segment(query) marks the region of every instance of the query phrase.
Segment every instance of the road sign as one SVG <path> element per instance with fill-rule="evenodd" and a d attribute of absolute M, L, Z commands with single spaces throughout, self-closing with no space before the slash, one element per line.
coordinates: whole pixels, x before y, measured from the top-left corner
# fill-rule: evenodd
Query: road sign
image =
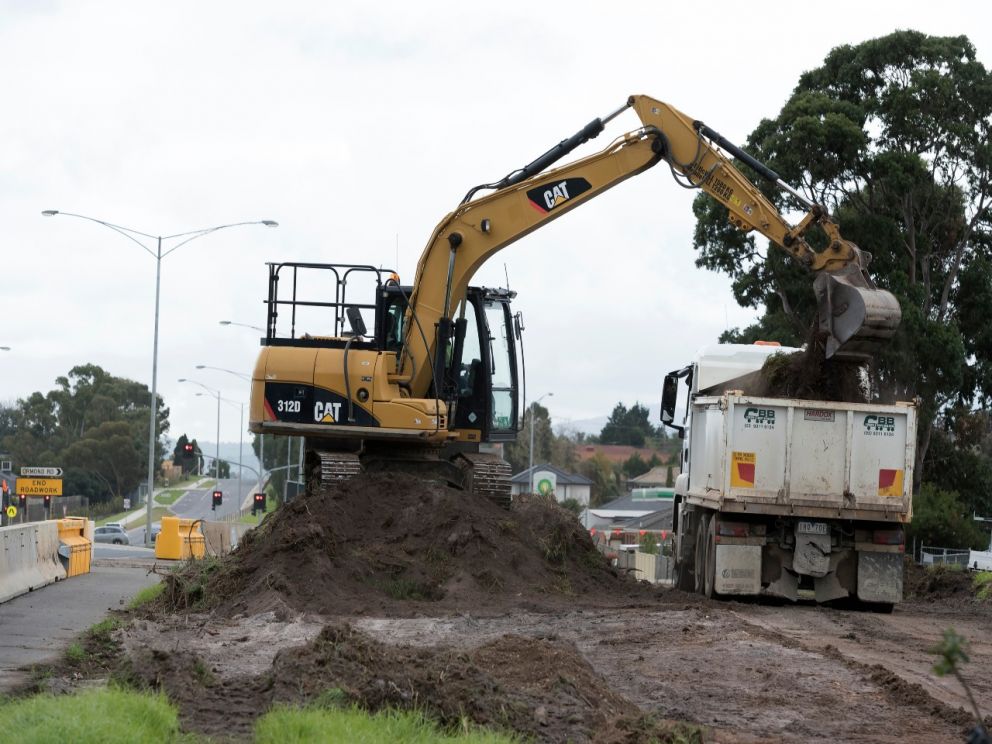
<path fill-rule="evenodd" d="M 57 478 L 22 478 L 17 479 L 15 489 L 17 493 L 32 496 L 61 496 L 63 492 L 62 489 L 62 480 Z"/>
<path fill-rule="evenodd" d="M 21 476 L 29 477 L 56 478 L 61 478 L 63 474 L 63 469 L 59 467 L 21 467 Z"/>
<path fill-rule="evenodd" d="M 11 505 L 7 507 L 6 512 L 7 517 L 11 519 L 15 518 L 17 515 L 17 510 L 16 506 Z"/>

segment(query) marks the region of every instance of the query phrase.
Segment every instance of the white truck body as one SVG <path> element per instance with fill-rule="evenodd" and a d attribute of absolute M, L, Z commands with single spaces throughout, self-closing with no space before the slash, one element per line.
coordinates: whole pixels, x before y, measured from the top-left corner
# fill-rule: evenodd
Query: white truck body
<path fill-rule="evenodd" d="M 697 397 L 692 403 L 687 498 L 695 503 L 725 511 L 796 515 L 827 519 L 843 516 L 847 518 L 907 522 L 911 520 L 913 469 L 915 460 L 916 410 L 912 404 L 889 406 L 757 397 L 728 393 L 718 396 Z"/>
<path fill-rule="evenodd" d="M 917 420 L 915 404 L 875 405 L 767 397 L 744 394 L 770 353 L 798 351 L 764 346 L 723 345 L 702 350 L 694 364 L 668 376 L 689 382 L 683 429 L 684 438 L 682 472 L 676 483 L 679 586 L 709 594 L 749 595 L 766 593 L 796 600 L 803 589 L 820 601 L 848 598 L 889 606 L 902 599 L 902 564 L 905 547 L 904 525 L 911 520 Z M 673 406 L 668 389 L 669 419 Z"/>

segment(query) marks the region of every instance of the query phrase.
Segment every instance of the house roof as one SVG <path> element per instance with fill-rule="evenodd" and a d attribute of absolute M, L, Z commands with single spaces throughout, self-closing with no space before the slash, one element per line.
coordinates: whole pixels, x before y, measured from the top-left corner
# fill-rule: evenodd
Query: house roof
<path fill-rule="evenodd" d="M 591 485 L 592 481 L 588 478 L 582 475 L 568 472 L 547 463 L 542 463 L 534 466 L 514 475 L 511 479 L 511 483 L 526 484 L 530 483 L 531 472 L 549 471 L 555 473 L 558 484 L 565 485 Z"/>
<path fill-rule="evenodd" d="M 673 465 L 665 465 L 657 466 L 652 468 L 647 472 L 634 478 L 628 479 L 628 485 L 635 485 L 652 484 L 663 485 L 667 482 L 668 472 L 668 468 L 672 466 L 672 472 L 673 478 L 677 476 L 678 472 L 678 468 Z"/>
<path fill-rule="evenodd" d="M 589 513 L 599 519 L 610 520 L 612 528 L 640 529 L 671 529 L 674 503 L 670 500 L 664 499 L 635 500 L 627 496 L 604 505 L 598 508 L 589 509 Z"/>

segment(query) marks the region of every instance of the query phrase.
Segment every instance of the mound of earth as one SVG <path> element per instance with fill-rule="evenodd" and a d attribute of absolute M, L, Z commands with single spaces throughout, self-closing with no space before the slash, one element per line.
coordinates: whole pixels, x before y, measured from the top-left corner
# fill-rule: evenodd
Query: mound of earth
<path fill-rule="evenodd" d="M 904 595 L 909 598 L 926 602 L 945 602 L 949 601 L 970 602 L 975 601 L 975 593 L 972 573 L 960 567 L 943 564 L 938 564 L 931 566 L 920 566 L 909 558 L 905 561 L 904 578 Z"/>
<path fill-rule="evenodd" d="M 325 493 L 299 498 L 270 515 L 259 527 L 248 534 L 237 550 L 204 576 L 202 566 L 194 564 L 170 578 L 170 609 L 209 608 L 231 615 L 287 610 L 328 615 L 409 612 L 424 608 L 478 612 L 489 607 L 505 610 L 508 602 L 530 607 L 559 606 L 573 596 L 615 603 L 654 595 L 649 587 L 619 575 L 596 548 L 574 515 L 558 506 L 552 497 L 518 497 L 509 512 L 485 499 L 448 486 L 406 475 L 370 473 L 345 481 Z"/>
<path fill-rule="evenodd" d="M 458 728 L 465 722 L 518 733 L 533 741 L 670 741 L 682 726 L 641 714 L 633 703 L 613 692 L 581 656 L 574 644 L 558 640 L 506 635 L 478 647 L 462 650 L 383 644 L 345 624 L 327 625 L 311 643 L 278 652 L 268 672 L 251 678 L 220 680 L 194 656 L 145 650 L 133 660 L 135 682 L 166 692 L 179 706 L 183 729 L 210 736 L 249 737 L 255 719 L 275 703 L 335 706 L 357 705 L 366 710 L 411 709 L 422 711 L 445 727 Z"/>
<path fill-rule="evenodd" d="M 868 402 L 868 393 L 863 374 L 863 365 L 852 361 L 826 357 L 823 343 L 818 341 L 816 334 L 811 334 L 804 349 L 790 354 L 775 354 L 767 358 L 760 372 L 754 389 L 744 391 L 753 395 L 839 402 Z"/>

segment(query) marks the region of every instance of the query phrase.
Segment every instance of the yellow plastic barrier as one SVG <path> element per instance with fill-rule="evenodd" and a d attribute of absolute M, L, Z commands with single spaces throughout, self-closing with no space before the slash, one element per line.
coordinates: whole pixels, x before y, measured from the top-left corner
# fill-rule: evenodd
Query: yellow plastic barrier
<path fill-rule="evenodd" d="M 87 528 L 87 519 L 70 517 L 58 520 L 59 554 L 65 565 L 67 578 L 90 573 L 92 553 L 92 543 L 85 535 Z"/>
<path fill-rule="evenodd" d="M 205 540 L 199 529 L 199 520 L 183 519 L 175 517 L 162 517 L 161 522 L 161 530 L 156 539 L 155 554 L 156 559 L 177 560 L 196 558 L 203 558 L 205 554 Z"/>

